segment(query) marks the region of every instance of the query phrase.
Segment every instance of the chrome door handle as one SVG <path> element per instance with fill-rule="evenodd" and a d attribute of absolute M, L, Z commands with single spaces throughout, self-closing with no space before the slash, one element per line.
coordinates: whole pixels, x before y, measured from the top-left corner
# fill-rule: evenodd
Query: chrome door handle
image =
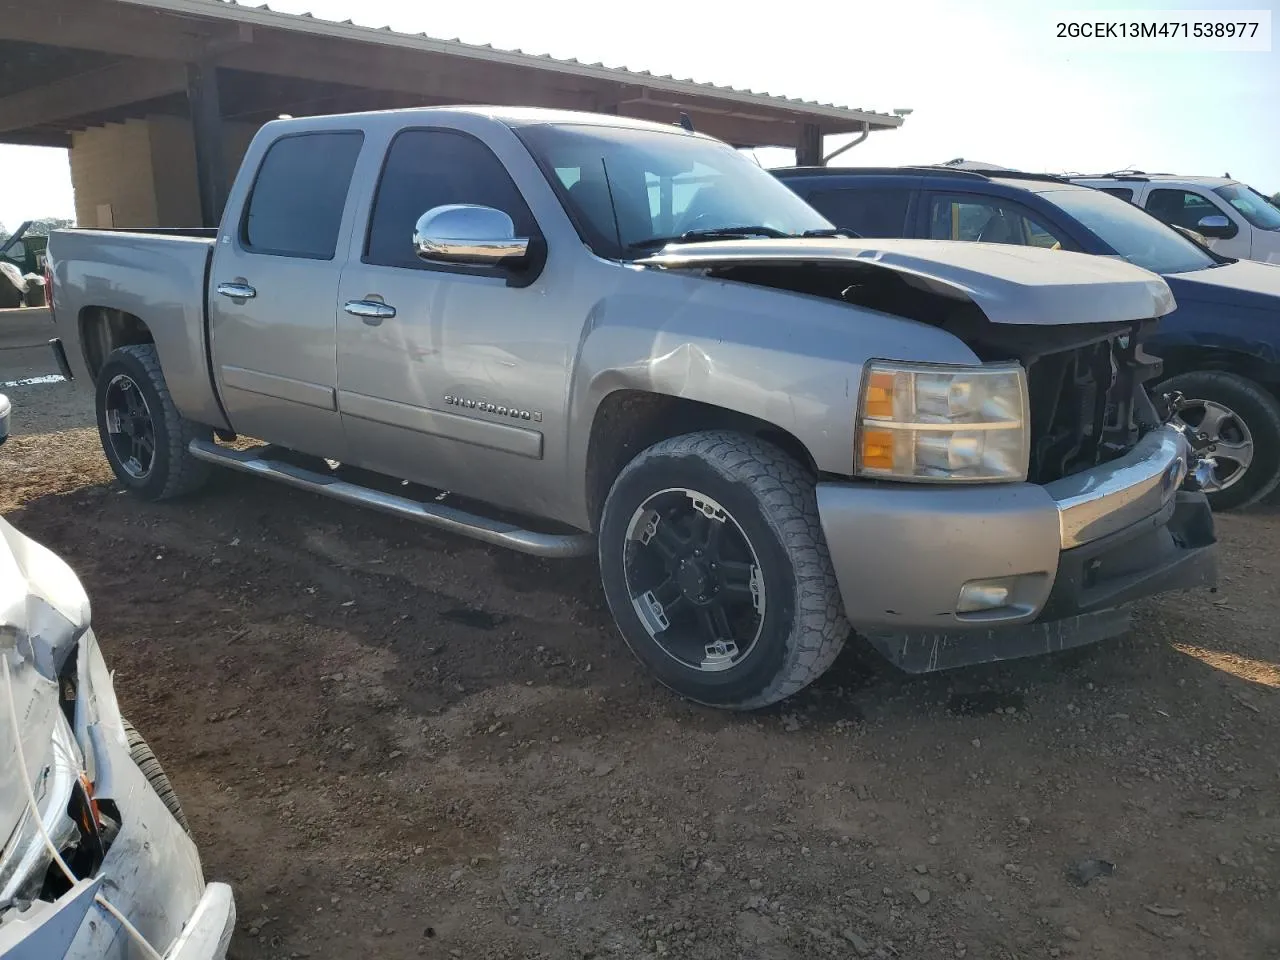
<path fill-rule="evenodd" d="M 377 326 L 385 319 L 395 318 L 397 309 L 387 304 L 369 300 L 351 300 L 344 305 L 344 310 L 351 315 L 360 317 L 366 325 Z"/>
<path fill-rule="evenodd" d="M 217 284 L 216 291 L 220 295 L 234 299 L 251 299 L 256 297 L 256 289 L 246 283 L 236 282 L 225 282 Z"/>

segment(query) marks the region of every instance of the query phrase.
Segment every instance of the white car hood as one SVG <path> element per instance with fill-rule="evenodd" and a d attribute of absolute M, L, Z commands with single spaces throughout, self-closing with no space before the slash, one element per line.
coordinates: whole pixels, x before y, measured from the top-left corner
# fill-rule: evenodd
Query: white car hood
<path fill-rule="evenodd" d="M 944 296 L 974 302 L 993 324 L 1050 325 L 1126 322 L 1163 316 L 1175 309 L 1174 297 L 1161 277 L 1117 259 L 1024 246 L 927 240 L 856 240 L 824 239 L 735 240 L 671 245 L 641 263 L 666 269 L 700 271 L 741 266 L 794 263 L 847 263 L 851 269 L 885 269 L 901 275 L 908 282 Z"/>

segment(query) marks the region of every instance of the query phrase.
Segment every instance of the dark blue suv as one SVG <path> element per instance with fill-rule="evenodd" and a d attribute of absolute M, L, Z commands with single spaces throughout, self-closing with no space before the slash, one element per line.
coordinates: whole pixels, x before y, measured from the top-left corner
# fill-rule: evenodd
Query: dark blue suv
<path fill-rule="evenodd" d="M 1272 492 L 1280 481 L 1280 266 L 1220 257 L 1131 204 L 1101 191 L 1049 176 L 1006 171 L 981 172 L 943 167 L 875 168 L 820 168 L 775 169 L 774 174 L 837 226 L 867 238 L 912 238 L 1017 244 L 1119 257 L 1163 276 L 1176 298 L 1177 310 L 1161 319 L 1156 332 L 1143 346 L 1163 360 L 1165 379 L 1152 390 L 1157 395 L 1177 391 L 1185 397 L 1178 415 L 1195 430 L 1200 450 L 1216 461 L 1216 481 L 1206 490 L 1215 509 L 1248 505 Z"/>

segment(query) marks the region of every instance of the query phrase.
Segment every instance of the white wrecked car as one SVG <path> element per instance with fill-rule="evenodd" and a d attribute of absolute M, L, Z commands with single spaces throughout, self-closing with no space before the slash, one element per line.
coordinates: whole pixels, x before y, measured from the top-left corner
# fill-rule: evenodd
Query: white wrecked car
<path fill-rule="evenodd" d="M 235 923 L 235 906 L 227 884 L 205 883 L 199 857 L 173 789 L 151 750 L 121 715 L 108 672 L 91 627 L 89 601 L 77 577 L 62 560 L 0 519 L 0 841 L 0 960 L 224 960 Z M 0 443 L 7 434 L 8 401 L 0 396 Z"/>

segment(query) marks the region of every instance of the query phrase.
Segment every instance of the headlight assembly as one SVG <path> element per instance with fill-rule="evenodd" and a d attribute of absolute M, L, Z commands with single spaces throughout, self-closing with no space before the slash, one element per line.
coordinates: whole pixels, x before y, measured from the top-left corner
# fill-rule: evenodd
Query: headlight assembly
<path fill-rule="evenodd" d="M 866 478 L 923 482 L 1005 482 L 1026 480 L 1029 462 L 1029 409 L 1025 370 L 1017 363 L 957 366 L 872 361 L 866 367 L 859 407 L 855 472 Z"/>

